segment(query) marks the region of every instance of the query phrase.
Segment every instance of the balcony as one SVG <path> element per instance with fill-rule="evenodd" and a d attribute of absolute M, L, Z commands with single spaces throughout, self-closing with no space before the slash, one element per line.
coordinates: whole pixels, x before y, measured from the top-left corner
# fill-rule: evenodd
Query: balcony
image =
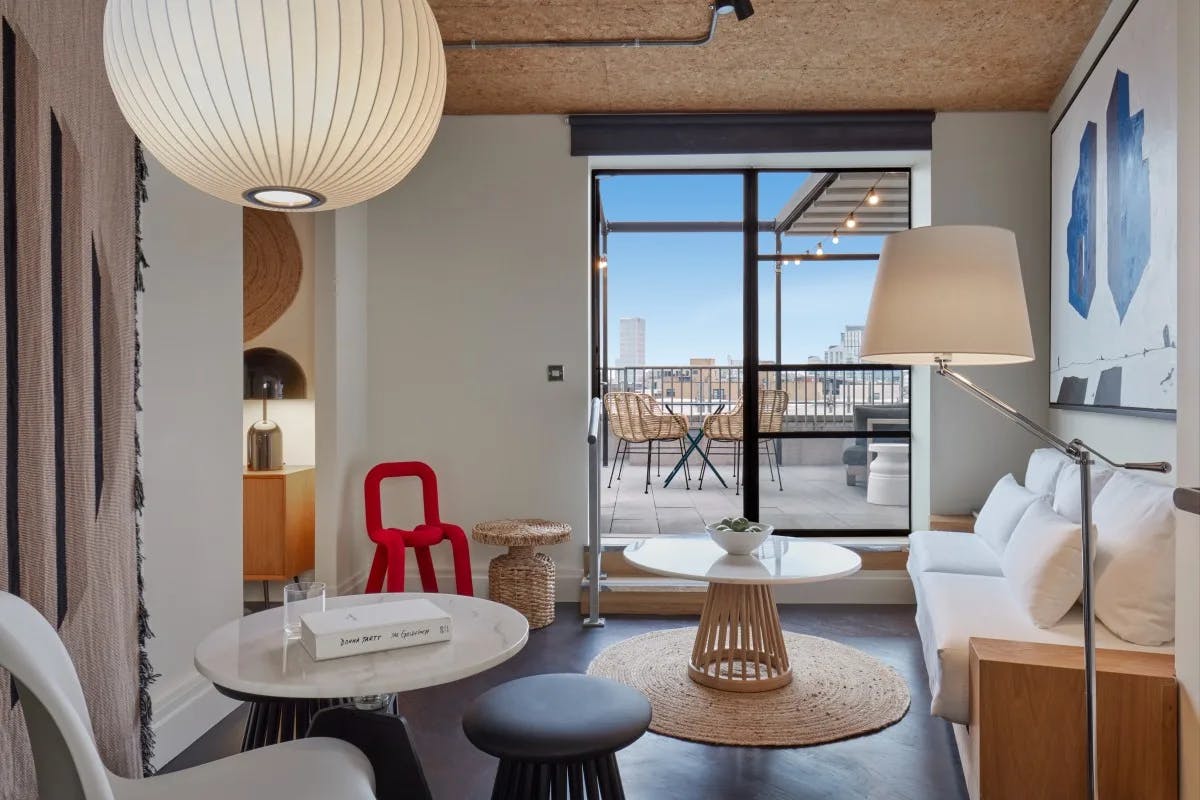
<path fill-rule="evenodd" d="M 865 365 L 813 365 L 801 367 L 760 366 L 759 382 L 761 389 L 783 389 L 788 395 L 778 438 L 767 437 L 770 453 L 759 456 L 759 519 L 795 533 L 852 535 L 907 532 L 910 525 L 906 491 L 903 505 L 884 505 L 867 501 L 872 442 L 907 442 L 910 376 L 908 369 Z M 721 484 L 707 467 L 700 489 L 701 456 L 694 452 L 687 461 L 692 480 L 686 481 L 681 470 L 664 485 L 680 458 L 679 445 L 673 442 L 656 443 L 651 461 L 649 493 L 645 491 L 647 444 L 632 445 L 623 465 L 616 464 L 617 441 L 606 425 L 607 456 L 601 482 L 601 532 L 614 536 L 636 536 L 699 531 L 706 521 L 743 513 L 743 489 L 734 484 L 734 444 L 701 442 L 726 485 Z M 607 390 L 647 393 L 665 408 L 688 418 L 693 437 L 697 435 L 706 414 L 733 411 L 742 392 L 743 368 L 736 366 L 646 366 L 609 369 Z M 608 482 L 615 463 L 622 478 Z M 870 432 L 873 436 L 855 437 L 854 432 Z"/>

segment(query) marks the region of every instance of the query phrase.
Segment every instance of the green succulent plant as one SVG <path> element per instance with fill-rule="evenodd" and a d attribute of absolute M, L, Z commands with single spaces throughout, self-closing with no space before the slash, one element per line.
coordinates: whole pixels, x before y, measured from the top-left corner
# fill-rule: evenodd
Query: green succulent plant
<path fill-rule="evenodd" d="M 714 531 L 723 532 L 756 533 L 766 530 L 765 526 L 759 523 L 752 522 L 743 517 L 728 517 L 720 520 L 720 522 L 713 526 Z"/>

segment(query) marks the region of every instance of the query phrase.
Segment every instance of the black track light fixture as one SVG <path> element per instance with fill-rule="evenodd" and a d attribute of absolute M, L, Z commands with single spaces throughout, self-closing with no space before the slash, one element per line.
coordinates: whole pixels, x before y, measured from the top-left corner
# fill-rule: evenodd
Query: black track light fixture
<path fill-rule="evenodd" d="M 716 5 L 716 9 L 718 13 L 723 15 L 733 12 L 738 20 L 744 20 L 753 15 L 754 11 L 750 0 L 717 0 Z"/>

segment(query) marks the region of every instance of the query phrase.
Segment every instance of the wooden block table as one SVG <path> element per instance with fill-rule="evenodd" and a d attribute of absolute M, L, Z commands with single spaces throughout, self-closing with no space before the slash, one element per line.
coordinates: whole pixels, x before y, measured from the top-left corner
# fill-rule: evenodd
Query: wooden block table
<path fill-rule="evenodd" d="M 535 552 L 535 548 L 569 541 L 572 531 L 571 525 L 540 519 L 505 519 L 479 523 L 473 527 L 472 539 L 483 544 L 508 547 L 508 552 L 493 559 L 489 565 L 489 599 L 502 603 L 523 613 L 532 629 L 550 625 L 555 620 L 555 563 L 548 554 Z"/>
<path fill-rule="evenodd" d="M 929 520 L 929 530 L 973 533 L 976 519 L 973 514 L 931 514 Z"/>
<path fill-rule="evenodd" d="M 969 779 L 972 796 L 988 800 L 1039 800 L 1084 800 L 1086 788 L 1083 655 L 1080 647 L 977 638 L 970 639 L 970 758 L 976 769 Z M 1178 765 L 1178 695 L 1172 654 L 1100 649 L 1097 653 L 1097 703 L 1099 796 L 1103 798 L 1136 798 L 1140 800 L 1166 800 L 1177 797 Z"/>

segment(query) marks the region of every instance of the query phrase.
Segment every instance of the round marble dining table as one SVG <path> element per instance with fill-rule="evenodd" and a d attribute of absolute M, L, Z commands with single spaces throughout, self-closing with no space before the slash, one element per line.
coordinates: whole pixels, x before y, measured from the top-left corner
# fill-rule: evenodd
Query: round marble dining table
<path fill-rule="evenodd" d="M 250 749 L 303 736 L 313 715 L 322 708 L 354 701 L 362 707 L 393 708 L 394 694 L 455 681 L 485 671 L 509 659 L 523 648 L 528 638 L 528 623 L 520 613 L 504 605 L 480 598 L 440 593 L 390 593 L 327 598 L 327 610 L 399 600 L 428 599 L 452 616 L 452 638 L 448 641 L 319 661 L 313 659 L 298 639 L 289 639 L 284 635 L 282 606 L 251 614 L 217 628 L 198 643 L 194 658 L 195 667 L 223 694 L 252 704 L 241 749 Z"/>

